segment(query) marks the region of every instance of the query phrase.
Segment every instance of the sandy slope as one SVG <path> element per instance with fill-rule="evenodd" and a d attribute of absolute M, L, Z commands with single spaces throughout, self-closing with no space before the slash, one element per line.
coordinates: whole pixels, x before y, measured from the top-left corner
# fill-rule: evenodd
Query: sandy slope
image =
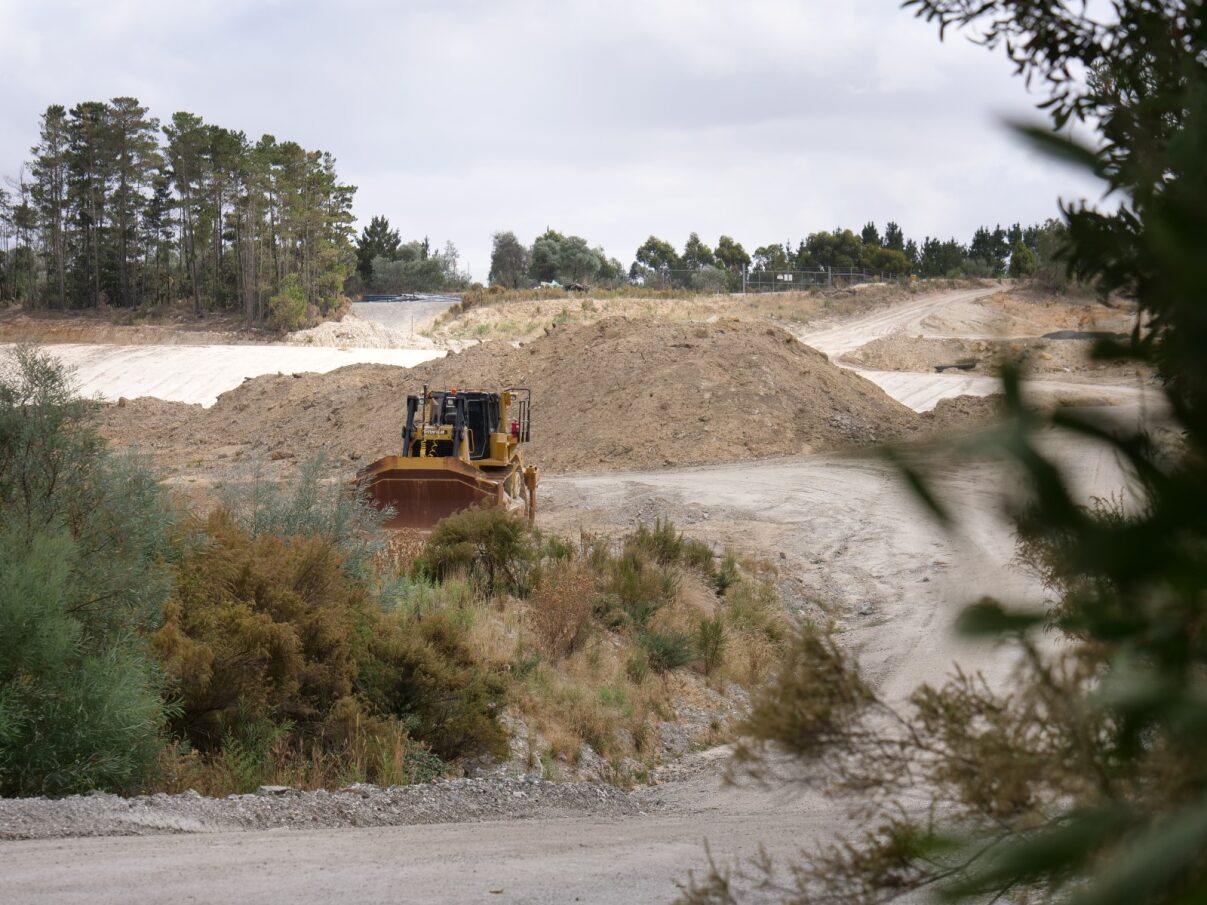
<path fill-rule="evenodd" d="M 379 349 L 293 346 L 280 344 L 266 345 L 114 345 L 56 344 L 42 347 L 75 371 L 80 394 L 112 400 L 150 395 L 168 401 L 212 405 L 220 394 L 237 387 L 247 378 L 279 373 L 326 372 L 352 364 L 373 363 L 409 367 L 445 355 L 437 350 Z M 0 345 L 0 354 L 12 346 Z"/>
<path fill-rule="evenodd" d="M 952 328 L 969 327 L 977 337 L 996 326 L 1025 324 L 1029 329 L 1127 328 L 1126 317 L 1104 308 L 1108 315 L 1087 314 L 1081 305 L 1028 305 L 1000 295 L 997 287 L 930 294 L 865 316 L 849 319 L 823 329 L 800 332 L 797 338 L 881 387 L 888 395 L 918 412 L 931 411 L 940 400 L 964 395 L 985 396 L 1001 392 L 998 378 L 964 372 L 924 373 L 879 370 L 856 366 L 842 357 L 876 339 L 894 336 L 950 336 Z M 1109 404 L 1156 403 L 1156 393 L 1143 380 L 1081 380 L 1040 375 L 1029 383 L 1030 391 L 1041 396 L 1098 401 Z M 997 308 L 1004 312 L 1005 322 L 995 316 Z"/>

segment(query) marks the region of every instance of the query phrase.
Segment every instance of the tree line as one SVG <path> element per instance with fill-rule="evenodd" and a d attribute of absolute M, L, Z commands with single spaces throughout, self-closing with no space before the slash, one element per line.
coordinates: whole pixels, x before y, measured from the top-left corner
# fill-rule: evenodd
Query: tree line
<path fill-rule="evenodd" d="M 428 237 L 403 243 L 399 232 L 391 228 L 388 219 L 383 216 L 374 216 L 356 239 L 357 273 L 347 287 L 350 292 L 365 291 L 380 293 L 457 291 L 466 288 L 470 283 L 469 275 L 459 269 L 459 252 L 452 241 L 447 241 L 440 250 L 433 251 Z"/>
<path fill-rule="evenodd" d="M 43 115 L 31 158 L 8 190 L 0 190 L 0 300 L 18 301 L 35 308 L 139 307 L 189 300 L 196 316 L 211 310 L 240 311 L 249 321 L 300 321 L 309 312 L 328 313 L 337 306 L 353 264 L 351 203 L 356 188 L 339 182 L 333 156 L 267 135 L 253 142 L 243 132 L 208 123 L 194 113 L 178 112 L 164 125 L 133 97 L 117 97 L 107 102 L 89 101 L 70 107 L 51 104 Z"/>
<path fill-rule="evenodd" d="M 548 228 L 545 233 L 535 239 L 531 246 L 525 246 L 511 231 L 496 233 L 493 237 L 493 245 L 489 278 L 491 284 L 513 289 L 540 283 L 570 285 L 593 283 L 615 284 L 624 280 L 625 270 L 617 259 L 609 257 L 601 247 L 593 247 L 582 237 L 564 234 Z"/>
<path fill-rule="evenodd" d="M 943 240 L 927 237 L 920 243 L 906 237 L 897 222 L 887 222 L 883 234 L 874 222 L 868 222 L 858 234 L 848 228 L 814 233 L 795 244 L 766 244 L 747 252 L 743 244 L 724 234 L 713 247 L 692 232 L 680 251 L 671 243 L 652 234 L 639 248 L 628 270 L 583 239 L 549 230 L 527 247 L 510 231 L 494 234 L 489 281 L 493 285 L 519 289 L 543 282 L 616 284 L 626 282 L 654 288 L 679 288 L 703 291 L 735 291 L 752 282 L 758 286 L 772 282 L 782 275 L 805 272 L 817 274 L 863 272 L 890 277 L 1025 277 L 1039 273 L 1057 288 L 1064 287 L 1063 269 L 1057 265 L 1058 252 L 1065 240 L 1065 227 L 1053 219 L 1043 224 L 979 227 L 966 245 L 954 238 Z"/>

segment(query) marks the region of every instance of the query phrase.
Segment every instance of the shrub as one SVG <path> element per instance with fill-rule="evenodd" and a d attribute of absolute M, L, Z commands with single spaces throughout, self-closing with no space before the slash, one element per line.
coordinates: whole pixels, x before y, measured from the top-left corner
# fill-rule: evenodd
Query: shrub
<path fill-rule="evenodd" d="M 304 291 L 297 275 L 291 274 L 283 280 L 278 292 L 268 300 L 269 320 L 280 329 L 288 331 L 298 330 L 306 325 L 308 317 L 308 306 Z"/>
<path fill-rule="evenodd" d="M 217 510 L 203 525 L 208 543 L 187 555 L 178 568 L 176 589 L 165 610 L 165 623 L 152 638 L 181 704 L 172 726 L 201 750 L 216 750 L 227 737 L 240 736 L 262 721 L 290 721 L 307 730 L 319 725 L 337 701 L 350 695 L 358 672 L 352 640 L 373 609 L 366 588 L 343 573 L 340 553 L 323 538 L 281 538 L 271 535 L 251 536 L 238 527 L 229 511 Z"/>
<path fill-rule="evenodd" d="M 120 792 L 136 791 L 147 779 L 159 748 L 163 713 L 153 669 L 138 641 L 129 636 L 103 638 L 87 633 L 81 620 L 71 617 L 63 602 L 72 598 L 72 569 L 79 559 L 79 549 L 66 537 L 37 536 L 28 544 L 8 534 L 0 538 L 0 795 L 66 794 L 100 788 Z"/>
<path fill-rule="evenodd" d="M 321 455 L 304 463 L 290 480 L 267 480 L 257 466 L 245 480 L 219 485 L 217 495 L 236 525 L 253 537 L 272 535 L 280 537 L 305 536 L 325 539 L 340 550 L 344 566 L 354 577 L 367 580 L 372 574 L 372 561 L 383 553 L 391 540 L 379 530 L 390 515 L 372 506 L 362 494 L 350 494 L 343 485 L 323 482 L 323 473 L 326 463 Z"/>
<path fill-rule="evenodd" d="M 612 561 L 604 596 L 599 599 L 608 608 L 618 608 L 626 621 L 639 628 L 644 627 L 656 612 L 675 597 L 678 585 L 675 575 L 650 563 L 641 554 L 630 552 Z"/>
<path fill-rule="evenodd" d="M 673 631 L 645 631 L 638 636 L 638 641 L 646 652 L 650 668 L 659 673 L 664 674 L 686 665 L 692 659 L 692 642 L 690 637 L 682 633 Z"/>
<path fill-rule="evenodd" d="M 555 535 L 550 535 L 544 539 L 540 555 L 542 559 L 555 560 L 566 560 L 572 558 L 574 552 L 572 547 L 565 541 L 561 538 Z"/>
<path fill-rule="evenodd" d="M 469 575 L 476 585 L 488 593 L 512 593 L 522 596 L 527 592 L 529 573 L 535 558 L 535 537 L 531 526 L 522 516 L 497 508 L 484 506 L 471 508 L 443 520 L 437 525 L 413 567 L 413 573 L 440 580 L 459 572 Z"/>
<path fill-rule="evenodd" d="M 643 523 L 639 524 L 634 532 L 625 539 L 626 552 L 637 551 L 647 554 L 660 565 L 667 565 L 679 563 L 684 547 L 684 540 L 671 521 L 657 518 L 652 529 Z"/>
<path fill-rule="evenodd" d="M 68 377 L 57 360 L 26 346 L 0 366 L 0 794 L 60 794 L 96 788 L 132 792 L 145 783 L 153 766 L 164 716 L 155 671 L 138 636 L 156 619 L 168 588 L 170 514 L 151 475 L 137 460 L 112 456 L 91 425 L 92 406 L 73 397 Z"/>
<path fill-rule="evenodd" d="M 470 582 L 461 575 L 453 575 L 440 582 L 403 576 L 391 585 L 388 600 L 392 612 L 405 619 L 418 618 L 440 611 L 461 611 L 470 606 L 474 599 L 474 590 Z"/>
<path fill-rule="evenodd" d="M 766 580 L 747 579 L 739 582 L 729 587 L 724 596 L 725 611 L 730 621 L 742 630 L 772 642 L 779 642 L 785 639 L 787 632 L 786 619 L 772 583 Z"/>
<path fill-rule="evenodd" d="M 176 793 L 190 788 L 208 796 L 220 796 L 251 791 L 263 784 L 281 784 L 299 788 L 326 788 L 343 786 L 353 782 L 369 782 L 384 786 L 431 781 L 449 772 L 449 765 L 423 745 L 409 738 L 398 723 L 357 717 L 346 736 L 325 746 L 303 742 L 288 732 L 288 727 L 267 722 L 249 737 L 229 737 L 217 753 L 204 755 L 184 744 L 164 750 L 159 761 L 156 789 Z"/>
<path fill-rule="evenodd" d="M 466 629 L 447 613 L 437 612 L 419 620 L 405 623 L 397 622 L 361 641 L 366 645 L 366 660 L 357 684 L 359 693 L 374 710 L 400 719 L 412 736 L 424 742 L 435 755 L 447 760 L 484 755 L 501 756 L 507 754 L 507 735 L 497 718 L 505 702 L 506 686 L 501 678 L 478 665 L 466 641 Z"/>
<path fill-rule="evenodd" d="M 567 656 L 579 648 L 588 635 L 593 614 L 593 603 L 595 595 L 595 581 L 589 571 L 580 564 L 569 562 L 559 564 L 543 574 L 532 594 L 530 614 L 531 624 L 547 649 L 556 656 Z"/>
<path fill-rule="evenodd" d="M 74 397 L 67 373 L 56 359 L 31 347 L 20 347 L 0 368 L 0 531 L 10 531 L 28 544 L 36 534 L 66 534 L 79 548 L 64 606 L 82 621 L 85 632 L 102 638 L 148 626 L 157 619 L 168 590 L 170 574 L 163 561 L 171 556 L 173 517 L 151 472 L 135 457 L 113 455 L 93 427 L 94 405 Z"/>
<path fill-rule="evenodd" d="M 704 542 L 684 537 L 669 519 L 657 518 L 652 528 L 642 523 L 624 539 L 623 545 L 626 553 L 643 553 L 661 566 L 682 565 L 696 570 L 709 579 L 714 575 L 714 557 L 711 547 Z"/>
<path fill-rule="evenodd" d="M 694 569 L 707 578 L 711 579 L 715 576 L 714 555 L 712 549 L 708 544 L 697 540 L 685 539 L 682 545 L 680 560 L 684 565 Z"/>
<path fill-rule="evenodd" d="M 366 762 L 365 750 L 401 751 L 389 740 L 399 727 L 438 756 L 449 759 L 505 750 L 505 737 L 495 718 L 504 694 L 500 681 L 476 665 L 465 644 L 464 629 L 442 610 L 416 618 L 382 612 L 365 583 L 348 574 L 335 543 L 323 537 L 250 536 L 225 510 L 218 510 L 203 525 L 208 542 L 187 553 L 178 570 L 177 589 L 167 607 L 165 624 L 152 638 L 181 704 L 172 726 L 200 754 L 226 758 L 232 738 L 243 744 L 267 725 L 288 728 L 287 748 L 316 749 L 324 756 Z"/>
<path fill-rule="evenodd" d="M 723 269 L 711 266 L 705 266 L 691 275 L 691 287 L 697 291 L 704 292 L 725 292 L 728 287 L 728 273 Z"/>
<path fill-rule="evenodd" d="M 650 668 L 650 659 L 644 648 L 640 648 L 629 657 L 625 664 L 625 671 L 628 678 L 637 685 L 642 684 L 648 676 Z"/>
<path fill-rule="evenodd" d="M 727 549 L 721 563 L 720 567 L 713 577 L 713 585 L 718 594 L 724 594 L 739 581 L 740 575 L 736 557 L 732 549 Z"/>
<path fill-rule="evenodd" d="M 697 624 L 696 637 L 696 648 L 703 672 L 707 676 L 711 675 L 722 663 L 724 659 L 726 640 L 725 624 L 721 615 L 701 618 Z"/>

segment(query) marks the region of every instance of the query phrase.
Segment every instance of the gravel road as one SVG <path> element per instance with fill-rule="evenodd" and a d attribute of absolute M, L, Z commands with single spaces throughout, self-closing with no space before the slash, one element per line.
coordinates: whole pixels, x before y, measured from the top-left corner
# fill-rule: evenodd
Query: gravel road
<path fill-rule="evenodd" d="M 464 779 L 384 789 L 361 783 L 336 792 L 304 792 L 265 786 L 260 792 L 215 799 L 188 792 L 177 795 L 160 794 L 128 798 L 98 793 L 61 798 L 0 799 L 0 839 L 40 839 L 79 836 L 135 836 L 180 833 L 213 833 L 254 830 L 389 826 L 565 816 L 628 816 L 642 812 L 639 803 L 630 795 L 612 786 L 583 783 L 556 783 L 535 779 Z"/>
<path fill-rule="evenodd" d="M 917 335 L 924 333 L 923 322 L 930 316 L 944 308 L 973 302 L 1001 291 L 1001 286 L 986 288 L 966 289 L 926 294 L 895 305 L 818 329 L 807 330 L 797 335 L 800 340 L 835 359 L 879 337 L 899 332 Z"/>
<path fill-rule="evenodd" d="M 6 902 L 105 905 L 160 905 L 164 903 L 287 903 L 293 905 L 344 902 L 366 905 L 408 903 L 621 903 L 670 902 L 690 867 L 703 868 L 706 840 L 723 860 L 752 857 L 763 843 L 771 854 L 782 855 L 837 828 L 832 806 L 813 793 L 791 797 L 774 790 L 721 788 L 714 763 L 705 763 L 689 777 L 629 794 L 583 786 L 583 799 L 609 797 L 622 799 L 554 815 L 505 814 L 511 819 L 486 819 L 479 822 L 341 829 L 221 832 L 0 842 L 0 884 Z M 716 763 L 724 751 L 703 754 Z"/>

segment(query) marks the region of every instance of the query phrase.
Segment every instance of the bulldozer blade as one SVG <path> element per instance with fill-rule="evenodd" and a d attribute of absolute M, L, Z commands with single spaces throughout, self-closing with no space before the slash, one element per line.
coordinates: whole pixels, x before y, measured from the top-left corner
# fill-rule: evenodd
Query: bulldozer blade
<path fill-rule="evenodd" d="M 518 504 L 507 491 L 507 485 L 523 483 L 510 480 L 518 470 L 514 467 L 495 472 L 486 472 L 467 465 L 455 458 L 410 458 L 387 456 L 361 469 L 357 475 L 357 484 L 372 503 L 382 509 L 388 507 L 393 511 L 382 527 L 391 528 L 431 529 L 442 519 L 472 506 L 481 504 L 508 507 Z"/>

